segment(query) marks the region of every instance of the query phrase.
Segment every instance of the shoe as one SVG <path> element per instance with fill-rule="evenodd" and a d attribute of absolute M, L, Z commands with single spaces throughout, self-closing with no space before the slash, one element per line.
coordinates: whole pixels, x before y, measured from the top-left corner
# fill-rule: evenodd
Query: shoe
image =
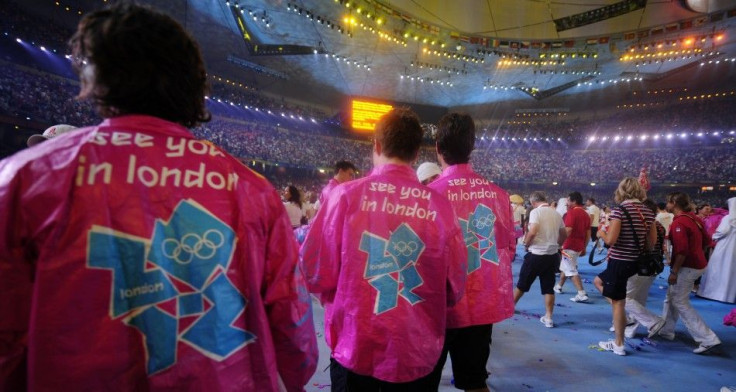
<path fill-rule="evenodd" d="M 588 294 L 578 294 L 575 296 L 570 298 L 571 301 L 574 302 L 587 302 L 589 299 L 590 298 L 586 295 Z"/>
<path fill-rule="evenodd" d="M 624 345 L 618 346 L 617 346 L 613 340 L 608 340 L 610 341 L 600 341 L 598 346 L 608 351 L 612 351 L 614 354 L 624 356 L 626 355 L 626 352 L 624 348 Z"/>
<path fill-rule="evenodd" d="M 554 326 L 553 321 L 550 319 L 546 318 L 546 316 L 542 316 L 540 319 L 540 322 L 544 324 L 546 328 L 553 328 Z"/>
<path fill-rule="evenodd" d="M 658 333 L 658 336 L 670 341 L 674 340 L 675 338 L 675 334 L 674 332 L 670 333 L 665 333 L 660 330 Z"/>
<path fill-rule="evenodd" d="M 634 338 L 637 328 L 638 330 L 639 325 L 638 323 L 635 323 L 628 325 L 625 327 L 624 336 L 629 339 Z"/>
<path fill-rule="evenodd" d="M 714 348 L 718 347 L 721 343 L 720 342 L 712 345 L 706 345 L 700 344 L 697 348 L 693 350 L 693 353 L 698 354 L 705 354 L 709 352 Z"/>
<path fill-rule="evenodd" d="M 563 293 L 562 288 L 561 286 L 557 285 L 556 284 L 553 288 L 553 291 L 557 294 L 561 294 Z"/>
<path fill-rule="evenodd" d="M 664 326 L 665 324 L 665 319 L 661 319 L 656 323 L 649 329 L 648 338 L 652 339 L 651 338 L 655 337 Z"/>
<path fill-rule="evenodd" d="M 736 386 L 723 386 L 722 388 L 721 386 L 720 392 L 736 392 Z"/>
<path fill-rule="evenodd" d="M 629 327 L 637 323 L 636 322 L 634 319 L 627 315 L 627 320 L 626 327 Z M 612 325 L 609 329 L 610 332 L 615 332 L 615 326 L 613 323 Z"/>

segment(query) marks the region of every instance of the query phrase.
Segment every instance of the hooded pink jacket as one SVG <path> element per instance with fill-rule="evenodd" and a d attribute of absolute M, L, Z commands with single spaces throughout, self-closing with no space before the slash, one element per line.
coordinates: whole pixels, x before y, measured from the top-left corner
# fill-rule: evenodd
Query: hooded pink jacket
<path fill-rule="evenodd" d="M 301 262 L 310 292 L 319 294 L 325 308 L 325 335 L 334 359 L 353 372 L 390 382 L 408 382 L 428 375 L 437 362 L 443 346 L 446 323 L 446 309 L 460 298 L 465 281 L 466 253 L 460 229 L 451 206 L 444 196 L 420 184 L 409 165 L 388 164 L 377 167 L 366 177 L 348 182 L 335 188 L 316 216 L 301 250 Z"/>
<path fill-rule="evenodd" d="M 459 328 L 500 322 L 512 316 L 514 311 L 512 273 L 511 266 L 516 240 L 514 230 L 513 215 L 508 193 L 496 185 L 475 173 L 469 164 L 459 164 L 445 168 L 441 176 L 428 186 L 447 196 L 454 208 L 463 231 L 468 257 L 467 281 L 463 298 L 448 311 L 448 328 Z"/>
<path fill-rule="evenodd" d="M 63 386 L 80 390 L 148 390 L 301 391 L 315 370 L 317 355 L 310 301 L 297 263 L 298 249 L 282 204 L 275 189 L 264 179 L 208 142 L 196 140 L 184 127 L 153 117 L 132 115 L 109 119 L 99 125 L 61 135 L 0 162 L 0 321 L 0 390 L 56 390 Z"/>

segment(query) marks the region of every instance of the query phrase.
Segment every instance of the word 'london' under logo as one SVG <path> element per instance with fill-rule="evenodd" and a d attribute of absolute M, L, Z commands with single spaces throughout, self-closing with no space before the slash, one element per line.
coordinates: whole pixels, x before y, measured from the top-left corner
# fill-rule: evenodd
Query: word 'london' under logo
<path fill-rule="evenodd" d="M 248 302 L 233 285 L 225 274 L 234 252 L 236 239 L 234 231 L 199 204 L 186 200 L 178 204 L 167 223 L 157 219 L 151 239 L 142 238 L 101 226 L 93 226 L 88 235 L 88 267 L 111 270 L 113 275 L 110 304 L 110 317 L 136 329 L 142 334 L 147 361 L 146 368 L 148 374 L 153 374 L 173 366 L 177 360 L 177 346 L 179 342 L 186 343 L 207 357 L 221 361 L 257 338 L 245 329 L 241 316 Z"/>
<path fill-rule="evenodd" d="M 399 295 L 413 305 L 424 299 L 411 291 L 423 285 L 423 280 L 415 267 L 418 259 L 426 246 L 408 224 L 402 223 L 390 236 L 388 240 L 367 232 L 362 234 L 359 249 L 368 254 L 364 277 L 378 292 L 374 308 L 374 314 L 380 314 L 396 307 Z"/>

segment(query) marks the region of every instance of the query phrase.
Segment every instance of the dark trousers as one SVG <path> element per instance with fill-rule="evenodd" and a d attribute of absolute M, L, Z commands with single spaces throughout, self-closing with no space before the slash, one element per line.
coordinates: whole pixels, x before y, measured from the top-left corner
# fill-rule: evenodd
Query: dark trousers
<path fill-rule="evenodd" d="M 441 380 L 442 373 L 448 354 L 452 360 L 452 365 L 454 384 L 456 388 L 465 390 L 482 388 L 487 386 L 486 381 L 489 375 L 486 366 L 490 353 L 490 348 L 492 340 L 492 330 L 493 324 L 486 324 L 454 329 L 447 329 L 443 351 L 441 356 L 431 375 L 432 379 L 433 390 L 437 389 Z"/>
<path fill-rule="evenodd" d="M 432 386 L 430 374 L 417 380 L 405 383 L 393 383 L 382 381 L 372 377 L 357 374 L 344 367 L 331 357 L 330 364 L 331 392 L 425 392 L 437 391 L 437 386 Z"/>

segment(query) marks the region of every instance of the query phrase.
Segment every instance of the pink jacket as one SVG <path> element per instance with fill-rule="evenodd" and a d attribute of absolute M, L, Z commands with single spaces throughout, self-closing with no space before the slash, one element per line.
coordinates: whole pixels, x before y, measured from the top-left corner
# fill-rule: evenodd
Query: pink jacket
<path fill-rule="evenodd" d="M 319 201 L 320 209 L 326 202 L 326 201 L 332 190 L 340 184 L 338 181 L 333 178 L 331 178 L 328 183 L 322 190 L 320 194 Z"/>
<path fill-rule="evenodd" d="M 448 311 L 448 328 L 458 328 L 499 322 L 512 316 L 514 312 L 512 274 L 511 266 L 516 240 L 514 230 L 513 215 L 508 193 L 496 185 L 476 174 L 469 164 L 459 164 L 445 168 L 441 176 L 428 186 L 444 194 L 451 202 L 459 219 L 460 225 L 463 230 L 468 260 L 467 281 L 463 298 Z"/>
<path fill-rule="evenodd" d="M 62 135 L 0 162 L 0 296 L 0 390 L 58 390 L 61 386 L 81 390 L 172 390 L 277 391 L 282 381 L 288 391 L 301 391 L 316 368 L 317 351 L 310 302 L 298 264 L 298 249 L 279 195 L 266 180 L 208 142 L 197 140 L 183 127 L 157 118 L 133 115 L 109 119 L 98 125 Z"/>
<path fill-rule="evenodd" d="M 388 164 L 377 167 L 366 177 L 343 184 L 333 190 L 327 202 L 318 212 L 301 250 L 301 262 L 310 292 L 319 294 L 325 308 L 325 335 L 334 359 L 353 372 L 391 382 L 408 382 L 429 374 L 437 362 L 443 346 L 446 322 L 446 309 L 461 297 L 465 281 L 466 255 L 461 232 L 451 206 L 442 195 L 420 184 L 412 168 L 407 165 Z"/>

